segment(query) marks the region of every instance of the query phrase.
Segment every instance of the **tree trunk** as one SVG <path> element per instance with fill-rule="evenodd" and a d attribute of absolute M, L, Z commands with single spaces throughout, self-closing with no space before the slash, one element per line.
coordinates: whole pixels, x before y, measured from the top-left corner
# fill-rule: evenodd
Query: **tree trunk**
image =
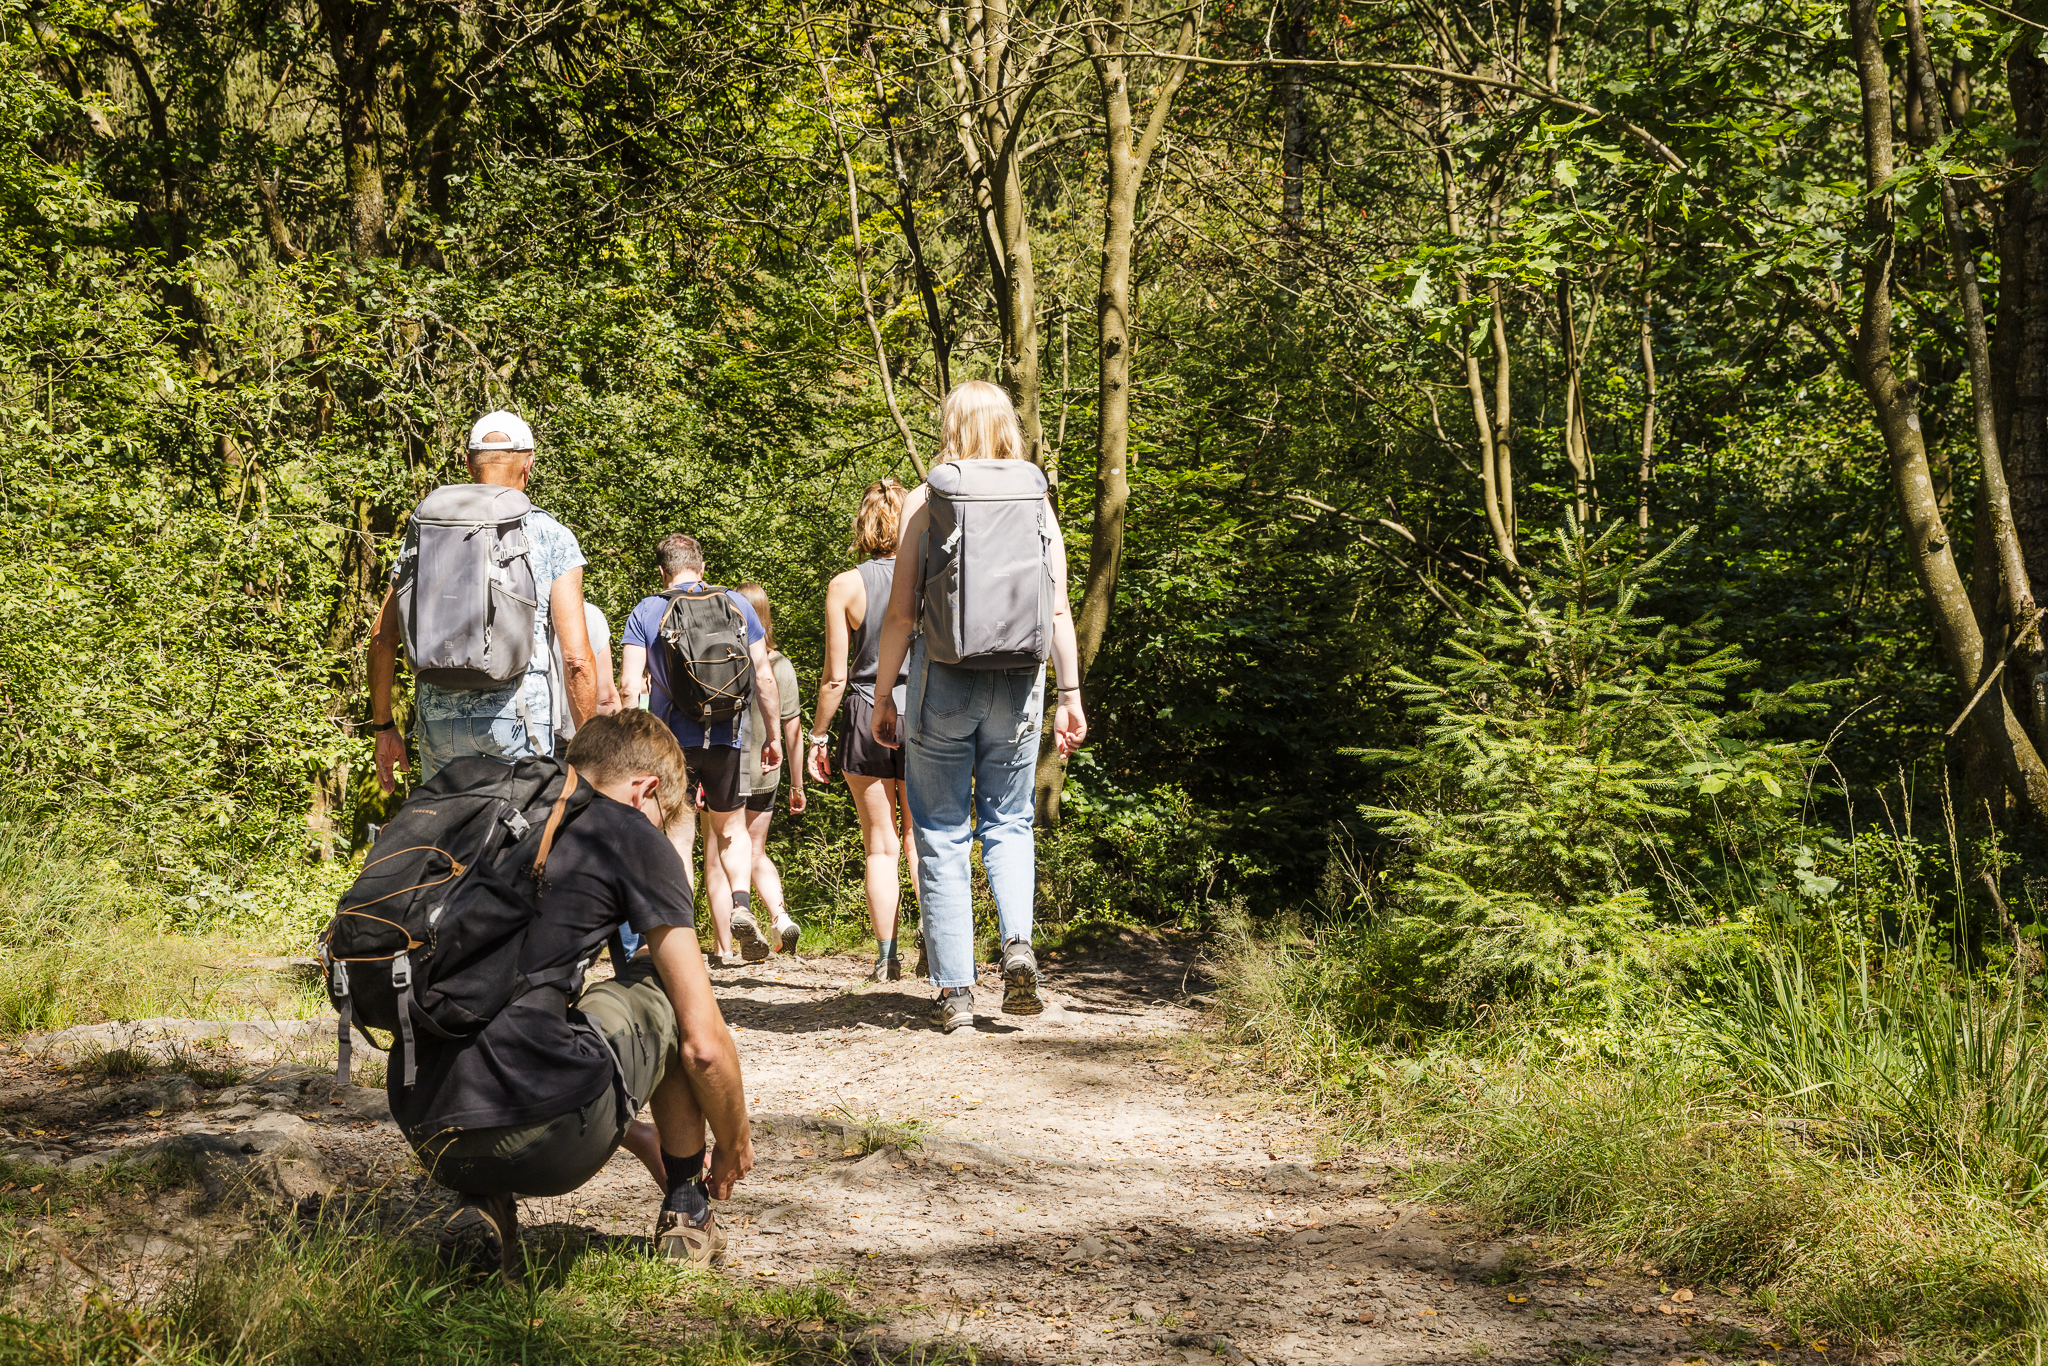
<path fill-rule="evenodd" d="M 1920 422 L 1911 393 L 1899 376 L 1892 358 L 1892 280 L 1895 258 L 1894 206 L 1887 186 L 1894 172 L 1891 74 L 1884 58 L 1880 0 L 1850 0 L 1850 19 L 1862 105 L 1862 129 L 1866 180 L 1865 259 L 1861 316 L 1853 342 L 1856 367 L 1887 448 L 1909 557 L 1935 620 L 1942 648 L 1962 697 L 1976 693 L 1991 662 L 1935 494 Z M 2011 793 L 2038 825 L 2048 830 L 2048 770 L 2001 687 L 1990 688 L 1971 715 L 1997 759 Z"/>
<path fill-rule="evenodd" d="M 1125 55 L 1132 17 L 1130 0 L 1113 0 L 1108 15 L 1084 25 L 1082 33 L 1103 101 L 1107 171 L 1098 296 L 1098 449 L 1088 566 L 1076 627 L 1082 683 L 1099 652 L 1111 618 L 1119 573 L 1129 492 L 1128 471 L 1132 312 L 1131 269 L 1139 193 L 1193 50 L 1197 13 L 1189 8 L 1183 15 L 1176 55 L 1156 93 L 1142 131 L 1137 127 L 1129 84 L 1131 69 Z M 1043 819 L 1056 824 L 1066 765 L 1055 756 L 1049 763 L 1042 750 L 1036 781 L 1036 809 Z"/>
<path fill-rule="evenodd" d="M 1282 238 L 1289 243 L 1298 243 L 1304 233 L 1304 175 L 1308 134 L 1307 130 L 1304 69 L 1290 65 L 1282 69 L 1281 88 L 1283 110 L 1281 224 Z M 1281 55 L 1292 63 L 1307 58 L 1308 10 L 1306 0 L 1287 0 L 1286 22 L 1282 31 Z"/>
<path fill-rule="evenodd" d="M 2031 582 L 2048 577 L 2048 194 L 2037 188 L 2034 171 L 2041 161 L 2037 150 L 2009 177 L 2000 218 L 2000 271 L 1994 370 L 1997 380 L 2000 446 L 2004 455 L 2013 527 Z M 2017 141 L 2022 148 L 2037 149 L 2048 128 L 2048 65 L 2025 43 L 2016 46 L 2007 66 Z M 2048 656 L 2037 648 L 2019 663 L 2012 686 L 2019 705 L 2030 718 L 2037 744 L 2048 743 Z"/>
<path fill-rule="evenodd" d="M 934 22 L 952 74 L 957 132 L 967 166 L 976 213 L 992 275 L 1001 338 L 1002 378 L 1017 408 L 1028 458 L 1045 467 L 1046 447 L 1041 417 L 1041 384 L 1035 272 L 1023 172 L 1025 153 L 1023 134 L 1032 102 L 1045 81 L 1056 34 L 1048 32 L 1031 56 L 1018 62 L 1012 50 L 1012 18 L 1005 0 L 971 0 L 963 9 L 963 33 L 955 34 L 949 9 L 938 9 Z"/>
<path fill-rule="evenodd" d="M 360 0 L 318 0 L 340 91 L 337 119 L 341 135 L 346 204 L 344 215 L 352 254 L 358 261 L 387 255 L 385 188 L 379 133 L 379 108 L 383 57 L 380 50 L 390 11 L 390 3 L 364 3 Z"/>

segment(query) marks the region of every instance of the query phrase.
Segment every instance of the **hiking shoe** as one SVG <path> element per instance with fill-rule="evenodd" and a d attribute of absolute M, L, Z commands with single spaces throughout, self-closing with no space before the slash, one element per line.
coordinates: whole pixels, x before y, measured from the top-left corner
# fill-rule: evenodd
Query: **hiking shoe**
<path fill-rule="evenodd" d="M 657 1254 L 667 1260 L 682 1261 L 694 1266 L 708 1267 L 725 1254 L 728 1236 L 718 1224 L 713 1211 L 706 1209 L 702 1226 L 692 1224 L 676 1211 L 662 1210 L 657 1217 L 653 1240 Z"/>
<path fill-rule="evenodd" d="M 942 992 L 935 1003 L 932 1016 L 934 1024 L 941 1032 L 949 1034 L 963 1027 L 971 1027 L 973 1023 L 973 1001 L 971 989 L 961 988 Z"/>
<path fill-rule="evenodd" d="M 929 965 L 927 949 L 920 933 L 917 942 L 918 952 L 914 972 L 915 978 L 922 980 L 929 980 Z"/>
<path fill-rule="evenodd" d="M 791 918 L 785 916 L 777 922 L 776 929 L 780 950 L 784 954 L 794 953 L 800 938 L 800 926 Z"/>
<path fill-rule="evenodd" d="M 770 956 L 771 947 L 751 912 L 735 908 L 730 919 L 731 936 L 744 962 L 753 963 L 763 961 Z"/>
<path fill-rule="evenodd" d="M 1005 944 L 1002 959 L 1002 973 L 1005 986 L 1002 1010 L 1007 1014 L 1028 1016 L 1042 1014 L 1044 1003 L 1038 992 L 1039 975 L 1032 946 L 1027 940 L 1017 939 Z"/>
<path fill-rule="evenodd" d="M 891 983 L 899 981 L 901 977 L 900 959 L 893 954 L 886 957 L 878 958 L 868 974 L 867 980 L 872 983 Z"/>

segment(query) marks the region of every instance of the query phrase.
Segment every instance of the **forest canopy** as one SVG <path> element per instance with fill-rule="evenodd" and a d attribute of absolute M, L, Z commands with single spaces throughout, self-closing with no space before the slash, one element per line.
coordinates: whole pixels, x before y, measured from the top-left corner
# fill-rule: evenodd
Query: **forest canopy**
<path fill-rule="evenodd" d="M 590 597 L 616 621 L 653 582 L 652 542 L 676 529 L 703 540 L 714 579 L 764 583 L 807 691 L 817 676 L 822 585 L 848 564 L 847 519 L 868 480 L 922 473 L 942 393 L 969 377 L 1007 386 L 1066 523 L 1093 741 L 1069 766 L 1042 761 L 1039 800 L 1096 899 L 1163 916 L 1365 902 L 1483 938 L 1506 916 L 1528 943 L 1433 989 L 1437 1003 L 1595 982 L 1645 925 L 1708 921 L 1841 877 L 1878 804 L 1904 840 L 1952 815 L 1972 847 L 1942 913 L 1997 940 L 1978 872 L 2031 922 L 2034 891 L 2000 872 L 2048 826 L 2048 668 L 2030 576 L 2048 572 L 2048 201 L 2041 197 L 2048 12 L 1959 3 L 1384 3 L 717 6 L 372 0 L 0 0 L 0 528 L 0 746 L 17 808 L 91 826 L 128 867 L 200 910 L 230 904 L 257 871 L 346 856 L 388 806 L 369 778 L 365 642 L 407 511 L 460 471 L 461 435 L 483 409 L 513 407 L 539 434 L 534 498 L 580 536 Z M 1559 863 L 1549 818 L 1576 811 L 1606 835 Z"/>

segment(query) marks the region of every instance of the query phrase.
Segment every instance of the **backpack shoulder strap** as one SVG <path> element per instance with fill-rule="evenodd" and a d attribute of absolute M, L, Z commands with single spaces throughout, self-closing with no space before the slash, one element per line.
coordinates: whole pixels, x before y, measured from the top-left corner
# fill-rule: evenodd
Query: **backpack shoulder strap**
<path fill-rule="evenodd" d="M 533 873 L 537 882 L 543 875 L 552 845 L 562 823 L 567 806 L 579 780 L 579 776 L 573 765 L 568 765 L 563 789 L 553 806 L 544 828 L 533 865 Z"/>

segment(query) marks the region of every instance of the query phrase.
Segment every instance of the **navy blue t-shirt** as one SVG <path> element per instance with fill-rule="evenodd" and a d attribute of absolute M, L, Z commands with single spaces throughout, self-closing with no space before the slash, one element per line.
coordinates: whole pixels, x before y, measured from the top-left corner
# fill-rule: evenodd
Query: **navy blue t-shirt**
<path fill-rule="evenodd" d="M 629 615 L 623 638 L 626 644 L 641 646 L 647 653 L 647 669 L 654 683 L 649 709 L 669 725 L 679 744 L 687 749 L 712 745 L 743 748 L 742 727 L 751 708 L 743 707 L 732 719 L 706 727 L 692 718 L 672 711 L 664 651 L 659 638 L 659 627 L 671 601 L 660 595 L 644 598 Z M 739 591 L 727 589 L 727 597 L 738 607 L 745 621 L 749 647 L 765 639 L 764 630 L 753 608 Z"/>

